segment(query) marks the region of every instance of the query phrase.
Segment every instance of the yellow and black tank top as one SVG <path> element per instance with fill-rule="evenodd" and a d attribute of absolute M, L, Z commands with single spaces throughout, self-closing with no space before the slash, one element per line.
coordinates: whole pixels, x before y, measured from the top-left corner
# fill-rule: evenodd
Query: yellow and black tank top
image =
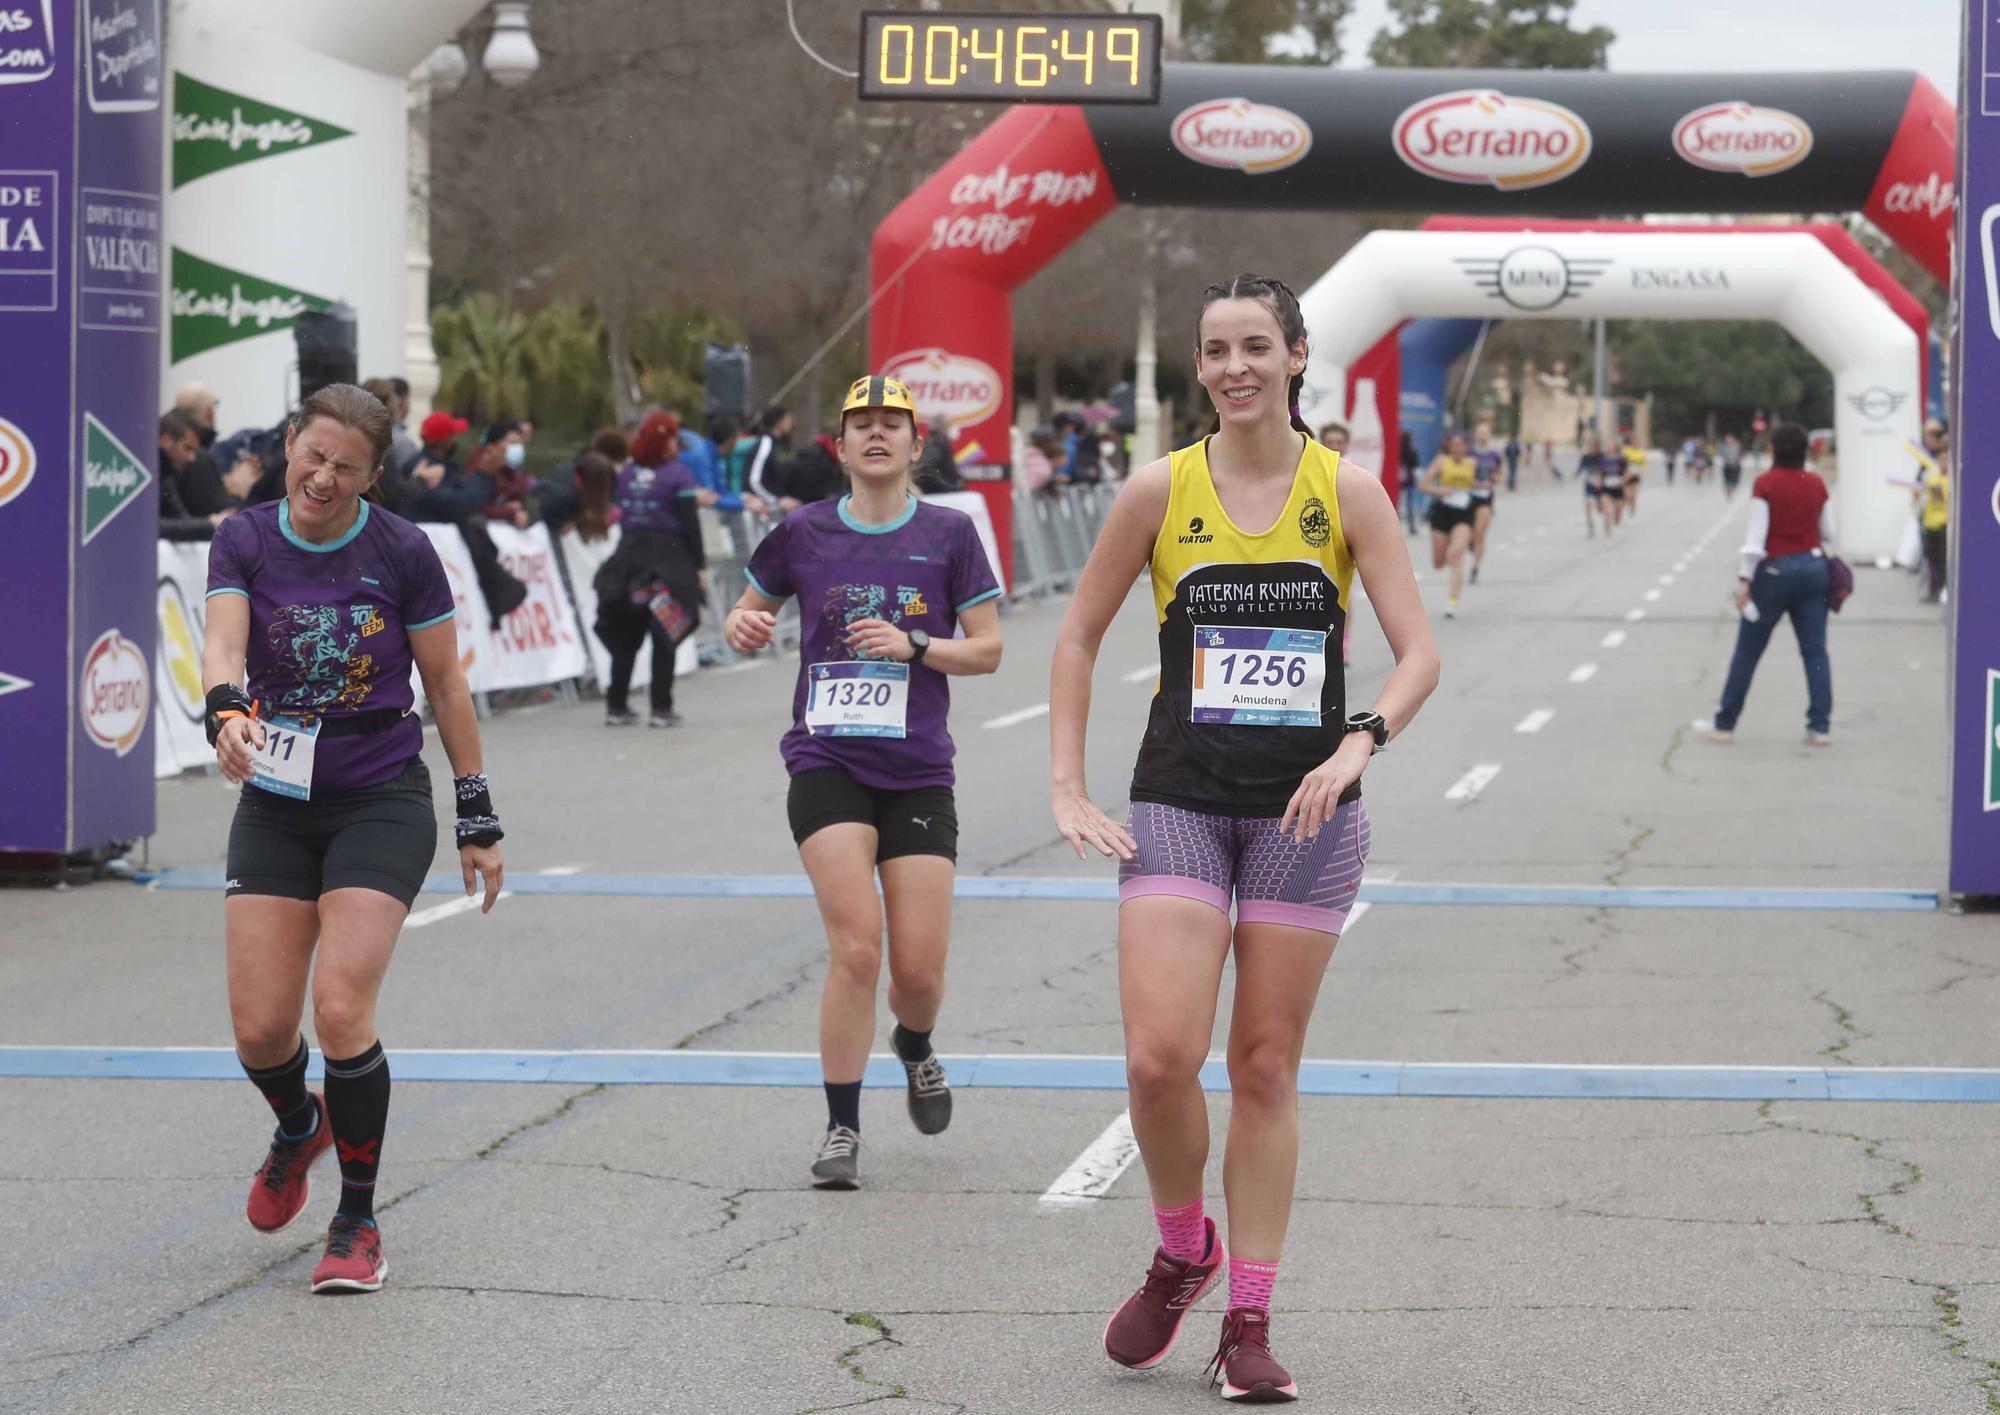
<path fill-rule="evenodd" d="M 1439 483 L 1448 492 L 1472 490 L 1476 483 L 1476 464 L 1474 458 L 1470 456 L 1455 458 L 1445 455 L 1439 455 Z"/>
<path fill-rule="evenodd" d="M 1151 579 L 1159 627 L 1160 676 L 1134 773 L 1131 798 L 1233 817 L 1280 816 L 1302 778 L 1340 747 L 1346 713 L 1341 649 L 1353 569 L 1335 492 L 1339 454 L 1306 438 L 1287 502 L 1271 527 L 1255 533 L 1236 526 L 1222 507 L 1209 470 L 1206 440 L 1171 454 L 1169 503 L 1151 555 Z M 1343 799 L 1359 797 L 1358 784 Z"/>

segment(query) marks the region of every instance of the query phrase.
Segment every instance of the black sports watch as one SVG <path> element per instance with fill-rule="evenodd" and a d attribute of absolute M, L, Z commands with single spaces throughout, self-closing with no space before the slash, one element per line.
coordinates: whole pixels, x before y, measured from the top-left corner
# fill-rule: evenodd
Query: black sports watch
<path fill-rule="evenodd" d="M 913 666 L 923 661 L 931 642 L 929 635 L 923 629 L 913 629 L 906 632 L 914 653 L 909 661 Z"/>
<path fill-rule="evenodd" d="M 1389 734 L 1386 721 L 1380 713 L 1372 711 L 1354 713 L 1345 722 L 1343 732 L 1348 733 L 1366 732 L 1371 735 L 1374 744 L 1373 751 L 1378 753 L 1385 750 Z"/>

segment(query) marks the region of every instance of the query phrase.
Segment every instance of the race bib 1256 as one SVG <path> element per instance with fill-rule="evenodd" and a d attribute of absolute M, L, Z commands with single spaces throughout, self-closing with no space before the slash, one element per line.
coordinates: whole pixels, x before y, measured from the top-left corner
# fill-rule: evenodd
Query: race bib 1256
<path fill-rule="evenodd" d="M 1318 726 L 1321 721 L 1326 665 L 1326 633 L 1317 631 L 1240 627 L 1195 627 L 1192 673 L 1192 718 L 1193 722 L 1259 726 Z"/>

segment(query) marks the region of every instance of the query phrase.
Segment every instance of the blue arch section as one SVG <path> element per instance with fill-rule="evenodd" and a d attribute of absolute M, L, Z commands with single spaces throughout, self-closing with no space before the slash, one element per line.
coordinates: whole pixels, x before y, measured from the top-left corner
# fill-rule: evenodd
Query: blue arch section
<path fill-rule="evenodd" d="M 1448 408 L 1448 376 L 1451 365 L 1473 345 L 1484 322 L 1476 319 L 1426 318 L 1407 321 L 1400 334 L 1401 384 L 1399 408 L 1401 427 L 1410 432 L 1421 466 L 1427 466 L 1437 450 Z"/>

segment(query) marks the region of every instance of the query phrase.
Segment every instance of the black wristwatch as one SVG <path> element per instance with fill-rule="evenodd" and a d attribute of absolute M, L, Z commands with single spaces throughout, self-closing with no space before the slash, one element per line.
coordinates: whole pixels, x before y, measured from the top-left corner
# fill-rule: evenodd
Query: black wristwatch
<path fill-rule="evenodd" d="M 1373 751 L 1378 753 L 1385 750 L 1389 734 L 1386 721 L 1380 713 L 1368 711 L 1354 714 L 1347 719 L 1343 729 L 1345 733 L 1365 732 L 1371 735 L 1374 744 Z"/>
<path fill-rule="evenodd" d="M 913 652 L 909 662 L 913 666 L 922 662 L 931 642 L 929 635 L 922 629 L 907 630 L 907 636 L 912 646 Z"/>

